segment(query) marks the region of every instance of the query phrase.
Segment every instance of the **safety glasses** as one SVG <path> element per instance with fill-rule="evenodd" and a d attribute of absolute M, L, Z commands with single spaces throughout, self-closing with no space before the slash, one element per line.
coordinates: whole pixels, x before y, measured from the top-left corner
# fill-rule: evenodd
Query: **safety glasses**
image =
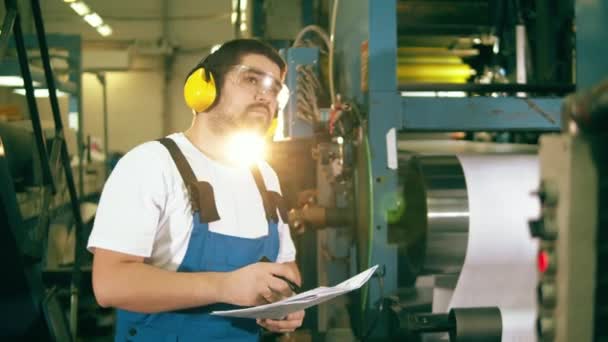
<path fill-rule="evenodd" d="M 278 80 L 271 74 L 249 66 L 243 65 L 237 65 L 233 67 L 235 72 L 234 74 L 233 81 L 238 85 L 248 90 L 253 94 L 263 94 L 267 96 L 272 100 L 277 101 L 279 111 L 283 109 L 287 102 L 289 97 L 289 90 L 286 85 Z"/>

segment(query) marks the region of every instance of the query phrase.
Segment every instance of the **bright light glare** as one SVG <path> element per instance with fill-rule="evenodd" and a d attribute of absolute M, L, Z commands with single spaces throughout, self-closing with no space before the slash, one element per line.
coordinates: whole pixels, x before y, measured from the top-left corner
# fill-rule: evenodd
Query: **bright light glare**
<path fill-rule="evenodd" d="M 228 142 L 226 153 L 230 162 L 241 167 L 247 167 L 265 159 L 266 155 L 266 146 L 264 138 L 258 134 L 250 132 L 241 132 L 233 135 Z"/>
<path fill-rule="evenodd" d="M 11 87 L 21 86 L 21 88 L 24 84 L 23 78 L 19 76 L 0 76 L 0 86 L 4 86 Z M 40 83 L 36 81 L 32 81 L 34 86 L 38 86 L 41 84 Z"/>
<path fill-rule="evenodd" d="M 38 98 L 43 97 L 49 97 L 49 93 L 48 89 L 44 88 L 45 89 L 34 89 L 34 96 Z M 13 92 L 20 95 L 26 95 L 26 90 L 22 88 L 18 88 L 20 89 L 15 89 Z M 57 97 L 62 97 L 67 95 L 68 94 L 57 89 Z"/>
<path fill-rule="evenodd" d="M 210 50 L 210 53 L 213 53 L 218 50 L 221 46 L 221 44 L 216 44 L 212 46 Z"/>
<path fill-rule="evenodd" d="M 111 35 L 113 31 L 109 25 L 105 24 L 97 28 L 98 33 L 105 37 Z"/>
<path fill-rule="evenodd" d="M 88 24 L 95 28 L 103 24 L 103 19 L 96 13 L 92 13 L 85 16 L 84 19 Z"/>
<path fill-rule="evenodd" d="M 80 2 L 75 2 L 70 4 L 70 6 L 78 15 L 83 16 L 88 14 L 89 12 L 90 14 L 90 9 L 84 2 L 78 1 Z"/>

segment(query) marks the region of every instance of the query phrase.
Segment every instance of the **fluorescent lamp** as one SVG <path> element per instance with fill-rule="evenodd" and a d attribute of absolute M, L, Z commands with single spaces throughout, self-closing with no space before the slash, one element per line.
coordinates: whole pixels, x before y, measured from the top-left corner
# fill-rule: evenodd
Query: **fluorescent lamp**
<path fill-rule="evenodd" d="M 113 31 L 112 30 L 110 26 L 106 24 L 103 25 L 98 27 L 97 28 L 98 33 L 105 37 L 111 35 Z"/>
<path fill-rule="evenodd" d="M 40 88 L 42 89 L 34 89 L 34 96 L 38 98 L 45 97 L 49 97 L 49 90 L 45 88 Z M 26 90 L 22 88 L 18 88 L 13 91 L 15 93 L 21 95 L 26 95 Z M 68 94 L 57 89 L 57 97 L 62 97 L 67 95 Z"/>
<path fill-rule="evenodd" d="M 234 10 L 231 14 L 231 23 L 234 24 L 235 24 L 237 19 L 238 13 L 235 11 Z"/>
<path fill-rule="evenodd" d="M 24 86 L 24 82 L 22 77 L 18 76 L 0 76 L 0 86 L 13 87 L 22 87 Z M 36 81 L 32 81 L 34 86 L 38 86 L 41 84 L 40 83 Z"/>
<path fill-rule="evenodd" d="M 103 23 L 103 19 L 96 13 L 92 13 L 85 16 L 84 15 L 84 20 L 93 27 L 95 28 L 101 26 Z"/>
<path fill-rule="evenodd" d="M 76 2 L 74 2 L 70 4 L 70 6 L 78 15 L 83 16 L 84 16 L 90 13 L 90 9 L 84 2 L 80 1 Z"/>
<path fill-rule="evenodd" d="M 243 31 L 247 31 L 247 24 L 244 22 L 243 21 L 240 25 L 240 31 L 245 32 Z"/>
<path fill-rule="evenodd" d="M 92 11 L 89 6 L 82 1 L 68 0 L 64 0 L 64 2 L 69 4 L 72 9 L 85 20 L 88 24 L 97 29 L 98 33 L 103 36 L 106 37 L 112 34 L 113 32 L 109 25 L 105 24 L 103 20 L 100 15 Z"/>

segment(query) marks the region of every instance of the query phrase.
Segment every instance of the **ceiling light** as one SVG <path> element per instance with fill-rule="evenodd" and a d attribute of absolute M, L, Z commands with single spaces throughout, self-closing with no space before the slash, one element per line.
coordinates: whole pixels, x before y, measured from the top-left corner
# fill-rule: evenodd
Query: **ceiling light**
<path fill-rule="evenodd" d="M 70 6 L 78 15 L 83 16 L 88 15 L 86 14 L 90 13 L 90 9 L 84 2 L 78 1 L 79 2 L 74 2 L 70 4 Z"/>
<path fill-rule="evenodd" d="M 85 16 L 84 15 L 84 20 L 91 25 L 91 26 L 96 28 L 97 27 L 103 24 L 103 19 L 96 13 L 92 13 Z"/>
<path fill-rule="evenodd" d="M 24 83 L 23 78 L 19 76 L 0 76 L 0 86 L 11 87 L 23 87 Z M 40 83 L 36 81 L 32 81 L 34 86 L 38 86 L 41 84 Z"/>
<path fill-rule="evenodd" d="M 38 98 L 41 97 L 49 97 L 49 90 L 45 88 L 41 89 L 35 89 L 34 92 L 34 96 Z M 26 95 L 26 90 L 22 88 L 18 88 L 20 89 L 15 89 L 13 92 L 20 95 Z M 58 90 L 56 91 L 57 97 L 62 97 L 67 95 L 68 94 L 62 91 Z"/>
<path fill-rule="evenodd" d="M 106 37 L 112 34 L 113 32 L 109 25 L 105 24 L 101 16 L 95 12 L 93 12 L 89 6 L 83 1 L 68 0 L 64 0 L 64 2 L 69 4 L 72 9 L 80 16 L 90 25 L 94 28 L 96 28 L 99 34 Z"/>
<path fill-rule="evenodd" d="M 105 37 L 111 35 L 113 31 L 109 25 L 106 24 L 98 27 L 97 28 L 98 33 Z"/>
<path fill-rule="evenodd" d="M 245 32 L 243 31 L 247 31 L 247 24 L 243 22 L 243 23 L 240 24 L 240 31 Z"/>

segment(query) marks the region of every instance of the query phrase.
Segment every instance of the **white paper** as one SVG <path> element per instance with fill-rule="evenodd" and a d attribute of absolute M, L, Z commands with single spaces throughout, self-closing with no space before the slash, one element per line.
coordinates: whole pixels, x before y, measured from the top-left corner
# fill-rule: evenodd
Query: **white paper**
<path fill-rule="evenodd" d="M 338 296 L 360 288 L 369 280 L 376 270 L 379 265 L 376 265 L 343 282 L 332 287 L 320 287 L 300 293 L 291 297 L 272 303 L 259 306 L 242 309 L 219 311 L 215 311 L 210 314 L 231 317 L 281 319 L 291 313 L 325 302 Z"/>
<path fill-rule="evenodd" d="M 469 238 L 465 261 L 449 307 L 469 307 L 496 306 L 501 309 L 503 329 L 502 342 L 529 341 L 537 341 L 534 326 L 536 312 L 536 294 L 537 275 L 536 264 L 537 242 L 529 235 L 528 220 L 539 216 L 539 201 L 532 193 L 539 186 L 538 159 L 533 155 L 472 155 L 459 157 L 466 179 L 469 203 Z"/>

